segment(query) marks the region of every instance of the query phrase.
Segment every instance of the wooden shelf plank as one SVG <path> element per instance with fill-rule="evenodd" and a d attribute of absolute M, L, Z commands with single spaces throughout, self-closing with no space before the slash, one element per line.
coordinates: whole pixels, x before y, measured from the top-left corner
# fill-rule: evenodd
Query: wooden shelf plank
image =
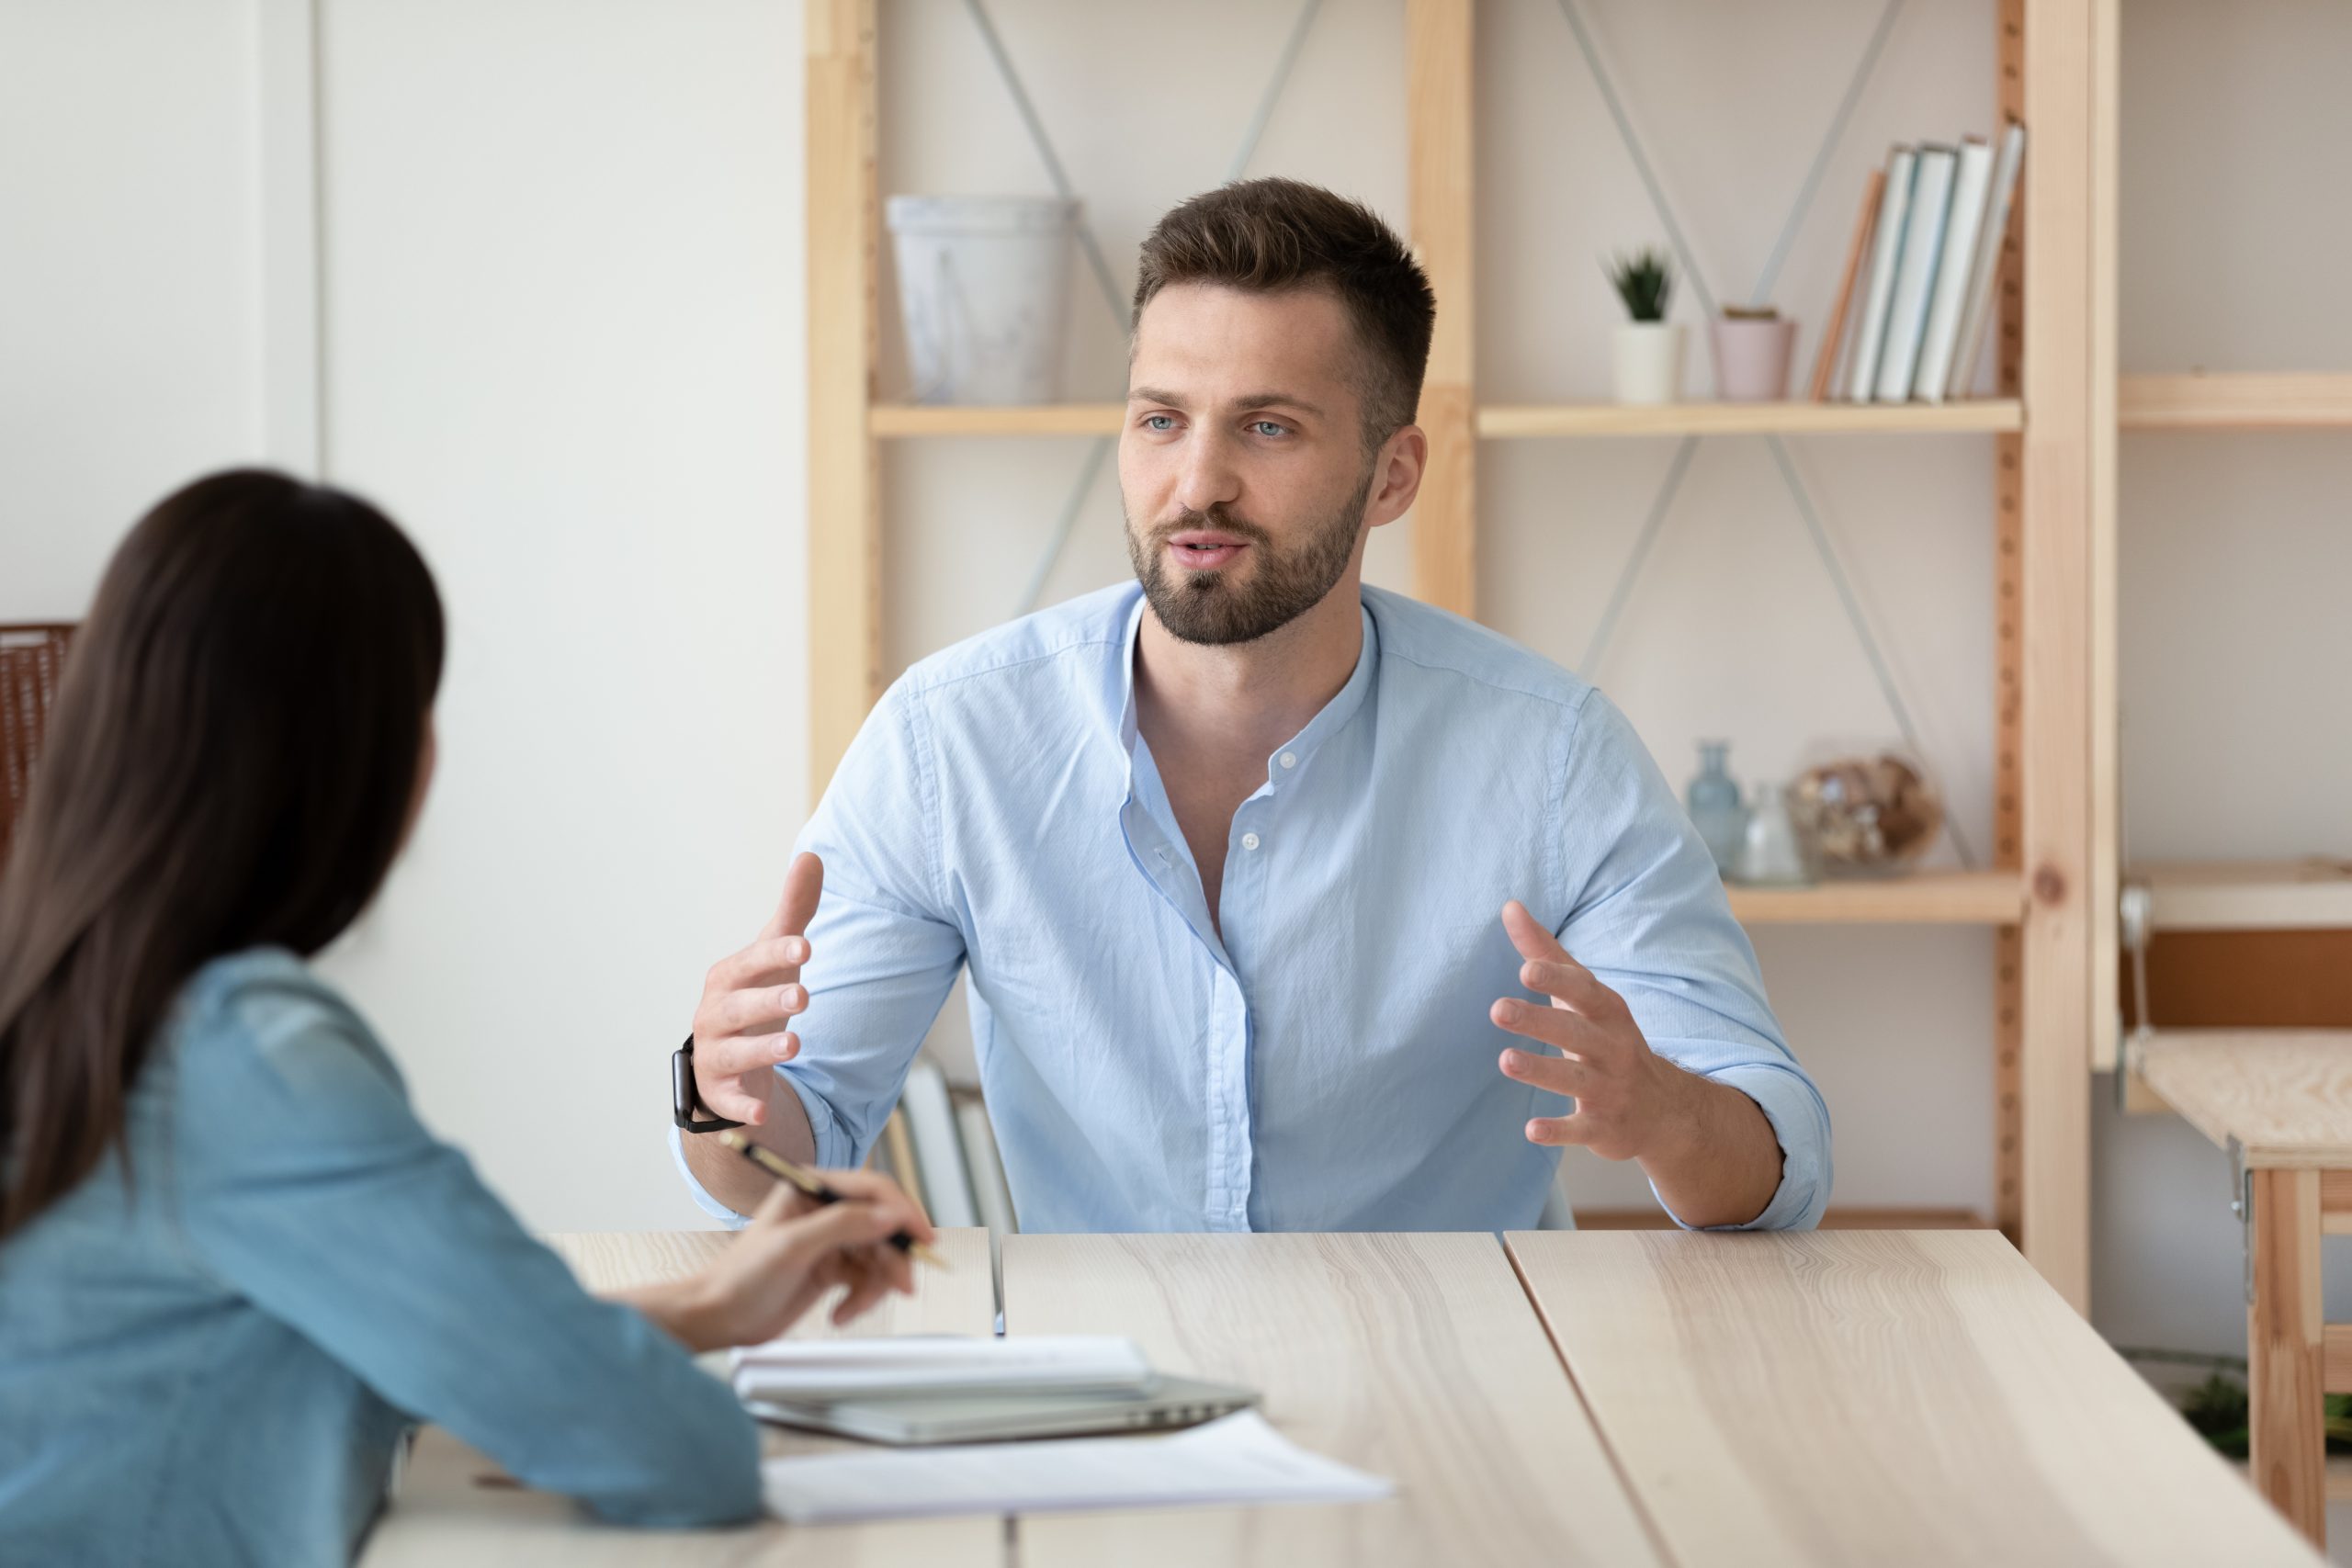
<path fill-rule="evenodd" d="M 2301 373 L 2194 373 L 2182 375 L 2140 375 L 2119 377 L 2119 424 L 2127 429 L 2290 429 L 2352 426 L 2352 374 Z"/>
<path fill-rule="evenodd" d="M 1488 438 L 1770 434 L 1907 434 L 2007 432 L 2023 428 L 2022 404 L 2016 400 L 1983 400 L 1937 404 L 1857 404 L 1839 402 L 1702 402 L 1645 406 L 1614 404 L 1487 405 L 1477 411 L 1477 433 Z"/>
<path fill-rule="evenodd" d="M 1883 879 L 1832 881 L 1803 888 L 1730 887 L 1733 912 L 1744 924 L 1871 923 L 1980 924 L 2005 925 L 2019 922 L 2025 907 L 2025 889 L 2018 873 L 1996 872 L 1928 874 Z"/>
<path fill-rule="evenodd" d="M 869 412 L 869 427 L 877 437 L 1031 435 L 1117 435 L 1124 423 L 1124 404 L 1104 402 L 1021 406 L 991 406 L 876 404 Z"/>
<path fill-rule="evenodd" d="M 1489 405 L 1476 410 L 1476 434 L 1487 438 L 1765 434 L 1911 434 L 2007 432 L 2022 428 L 2022 406 L 2015 400 L 1986 400 L 1942 404 L 1863 405 L 1831 402 L 1713 402 L 1647 406 L 1607 404 Z M 874 405 L 869 415 L 871 432 L 881 438 L 1017 435 L 1113 435 L 1122 427 L 1124 405 L 1105 402 L 1022 406 Z"/>
<path fill-rule="evenodd" d="M 2124 880 L 2150 889 L 2150 925 L 2157 930 L 2329 930 L 2352 928 L 2352 863 L 2316 856 L 2297 861 L 2152 863 L 2131 867 Z"/>

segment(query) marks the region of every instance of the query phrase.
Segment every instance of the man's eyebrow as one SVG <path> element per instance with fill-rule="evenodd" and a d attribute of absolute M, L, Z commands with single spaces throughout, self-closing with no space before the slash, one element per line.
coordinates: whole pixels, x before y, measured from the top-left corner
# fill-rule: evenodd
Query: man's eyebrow
<path fill-rule="evenodd" d="M 1269 389 L 1228 400 L 1227 407 L 1233 410 L 1278 407 L 1292 409 L 1309 415 L 1321 416 L 1325 411 L 1319 406 L 1294 394 Z M 1187 406 L 1186 400 L 1174 392 L 1153 387 L 1134 387 L 1129 389 L 1128 402 L 1142 401 L 1182 408 Z"/>

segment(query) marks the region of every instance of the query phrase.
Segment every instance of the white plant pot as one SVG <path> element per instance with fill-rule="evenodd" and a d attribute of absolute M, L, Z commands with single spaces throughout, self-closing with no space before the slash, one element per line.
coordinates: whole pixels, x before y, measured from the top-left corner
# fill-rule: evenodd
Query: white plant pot
<path fill-rule="evenodd" d="M 1679 400 L 1685 330 L 1681 324 L 1663 322 L 1628 322 L 1618 325 L 1613 347 L 1617 400 L 1623 404 L 1665 404 Z"/>
<path fill-rule="evenodd" d="M 895 251 L 914 402 L 930 404 L 1033 405 L 1057 400 L 1071 244 L 1077 220 L 1076 204 L 1051 197 L 899 196 L 889 198 L 887 210 Z"/>

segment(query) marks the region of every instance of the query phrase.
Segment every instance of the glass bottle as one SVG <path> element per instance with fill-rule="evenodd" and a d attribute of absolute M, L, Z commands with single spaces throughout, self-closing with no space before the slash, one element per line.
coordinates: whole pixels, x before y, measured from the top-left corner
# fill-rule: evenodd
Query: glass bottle
<path fill-rule="evenodd" d="M 1739 786 L 1727 771 L 1728 742 L 1704 739 L 1699 743 L 1701 768 L 1686 786 L 1686 810 L 1713 858 L 1720 874 L 1731 873 L 1746 834 L 1747 813 L 1741 800 Z"/>
<path fill-rule="evenodd" d="M 1791 816 L 1786 797 L 1780 784 L 1768 783 L 1756 785 L 1743 843 L 1734 869 L 1736 881 L 1759 886 L 1807 886 L 1817 879 L 1809 845 Z"/>

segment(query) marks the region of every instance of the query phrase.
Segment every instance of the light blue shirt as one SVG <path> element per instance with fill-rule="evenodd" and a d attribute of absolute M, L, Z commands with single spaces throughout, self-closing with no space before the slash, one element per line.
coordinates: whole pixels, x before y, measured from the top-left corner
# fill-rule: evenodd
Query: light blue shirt
<path fill-rule="evenodd" d="M 728 1390 L 636 1310 L 593 1298 L 478 1180 L 465 1158 L 420 1125 L 391 1061 L 356 1014 L 290 953 L 264 948 L 209 964 L 186 987 L 132 1089 L 124 1139 L 83 1184 L 0 1246 L 0 1563 L 219 1568 L 345 1562 L 379 1507 L 396 1450 L 415 1420 L 441 1423 L 531 1484 L 583 1498 L 610 1518 L 643 1524 L 699 1525 L 742 1519 L 759 1512 L 757 1430 Z"/>
<path fill-rule="evenodd" d="M 797 1059 L 777 1069 L 806 1106 L 822 1164 L 856 1165 L 881 1132 L 921 1043 L 960 969 L 968 966 L 976 1060 L 1021 1227 L 1025 1231 L 1489 1230 L 1535 1224 L 1560 1154 L 1523 1137 L 1529 1117 L 1566 1113 L 1569 1102 L 1502 1077 L 1492 1002 L 1525 992 L 1498 910 L 1516 897 L 1629 1005 L 1653 1049 L 1683 1067 L 1744 1091 L 1765 1111 L 1785 1155 L 1781 1184 L 1754 1227 L 1814 1225 L 1831 1188 L 1826 1105 L 1783 1042 L 1708 852 L 1627 722 L 1602 696 L 1565 671 L 1473 623 L 1385 591 L 1363 590 L 1363 650 L 1351 679 L 1305 728 L 1267 758 L 1264 784 L 1234 813 L 1216 923 L 1135 715 L 1132 672 L 1143 594 L 1128 582 L 1011 624 L 921 662 L 893 685 L 859 732 L 801 840 L 826 863 Z M 707 1210 L 733 1217 L 688 1177 Z"/>

